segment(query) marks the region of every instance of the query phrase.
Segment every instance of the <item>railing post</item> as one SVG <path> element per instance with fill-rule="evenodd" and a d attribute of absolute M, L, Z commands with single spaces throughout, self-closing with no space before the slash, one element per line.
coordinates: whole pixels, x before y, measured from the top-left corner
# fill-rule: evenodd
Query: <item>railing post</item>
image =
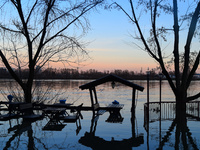
<path fill-rule="evenodd" d="M 145 73 L 147 73 L 147 103 L 149 107 L 149 77 L 150 73 L 149 70 Z"/>
<path fill-rule="evenodd" d="M 161 94 L 162 90 L 162 74 L 160 72 L 159 76 L 160 86 L 160 96 L 159 101 L 160 99 L 160 105 L 161 103 L 161 99 L 162 95 L 161 97 L 162 92 Z"/>

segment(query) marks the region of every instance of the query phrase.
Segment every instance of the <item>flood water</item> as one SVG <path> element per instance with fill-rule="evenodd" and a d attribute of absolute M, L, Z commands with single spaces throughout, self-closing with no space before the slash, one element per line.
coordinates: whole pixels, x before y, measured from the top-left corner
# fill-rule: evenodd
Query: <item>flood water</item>
<path fill-rule="evenodd" d="M 111 84 L 107 83 L 97 86 L 96 88 L 98 99 L 100 106 L 106 106 L 110 104 L 115 100 L 119 101 L 120 104 L 124 104 L 123 108 L 120 112 L 123 118 L 123 122 L 114 123 L 106 122 L 110 114 L 106 112 L 93 120 L 93 113 L 90 111 L 82 111 L 83 118 L 81 121 L 81 128 L 78 133 L 76 123 L 66 123 L 62 131 L 46 131 L 42 129 L 50 119 L 46 118 L 33 122 L 28 122 L 21 119 L 14 119 L 7 121 L 0 121 L 0 149 L 15 149 L 24 150 L 28 149 L 51 150 L 59 149 L 66 150 L 91 150 L 89 149 L 100 150 L 113 149 L 128 150 L 132 149 L 136 150 L 175 149 L 190 149 L 200 149 L 200 122 L 198 119 L 188 118 L 185 131 L 179 132 L 177 126 L 173 124 L 174 110 L 173 104 L 164 106 L 163 104 L 161 114 L 156 103 L 149 106 L 149 121 L 145 120 L 144 105 L 147 100 L 147 85 L 146 81 L 131 81 L 134 83 L 144 87 L 145 88 L 143 92 L 136 92 L 136 108 L 135 121 L 130 121 L 133 117 L 131 113 L 132 97 L 132 88 L 116 83 L 115 89 L 112 89 Z M 66 99 L 68 103 L 72 103 L 76 105 L 83 103 L 84 106 L 91 106 L 89 91 L 87 90 L 80 90 L 79 86 L 91 81 L 92 80 L 55 80 L 53 81 L 37 81 L 36 84 L 40 86 L 40 90 L 37 92 L 45 93 L 46 103 L 51 102 L 51 103 L 58 102 L 59 99 Z M 159 81 L 150 81 L 150 102 L 159 102 Z M 162 101 L 174 101 L 174 96 L 167 82 L 162 80 Z M 2 80 L 0 86 L 2 95 L 10 94 L 10 89 L 7 87 L 14 85 L 14 82 L 6 82 Z M 188 95 L 191 95 L 199 92 L 200 81 L 193 82 Z M 192 112 L 197 111 L 197 116 L 200 115 L 195 106 L 191 106 L 190 109 L 193 108 Z M 6 101 L 5 97 L 1 95 L 0 97 L 0 101 Z M 51 97 L 55 96 L 57 101 L 50 101 Z M 50 89 L 49 84 L 53 85 Z"/>

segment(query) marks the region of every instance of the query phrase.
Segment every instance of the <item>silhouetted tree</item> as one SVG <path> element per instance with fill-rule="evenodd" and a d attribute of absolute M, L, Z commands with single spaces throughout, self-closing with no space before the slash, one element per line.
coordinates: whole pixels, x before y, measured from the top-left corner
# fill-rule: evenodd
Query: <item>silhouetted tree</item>
<path fill-rule="evenodd" d="M 186 102 L 193 100 L 200 97 L 200 93 L 190 97 L 187 96 L 187 92 L 191 82 L 192 78 L 196 71 L 199 65 L 200 53 L 199 49 L 194 58 L 194 53 L 195 49 L 192 49 L 192 42 L 195 38 L 199 39 L 199 31 L 200 23 L 199 19 L 200 11 L 200 1 L 187 1 L 190 7 L 187 10 L 180 8 L 186 5 L 184 1 L 172 0 L 174 1 L 152 0 L 140 0 L 137 2 L 129 0 L 130 12 L 128 8 L 122 6 L 124 3 L 124 1 L 122 5 L 116 2 L 110 6 L 114 6 L 123 11 L 130 21 L 135 26 L 138 33 L 135 38 L 140 41 L 143 45 L 135 44 L 141 49 L 145 51 L 158 63 L 160 67 L 162 72 L 166 77 L 176 98 L 177 106 L 177 110 L 186 110 Z M 175 75 L 175 83 L 170 76 L 168 68 L 166 66 L 166 55 L 164 49 L 171 49 L 171 53 L 173 53 L 173 59 Z M 150 18 L 146 18 L 143 22 L 139 20 L 142 17 L 137 14 L 137 9 L 138 11 L 141 5 L 142 11 Z M 168 37 L 171 41 L 173 39 L 174 41 L 171 47 L 165 47 L 163 43 L 167 41 Z M 143 25 L 151 29 L 150 30 L 149 34 L 141 30 Z M 182 45 L 183 36 L 180 37 L 180 35 L 183 31 L 186 38 L 185 45 Z M 165 23 L 159 22 L 159 19 L 163 19 L 166 18 L 167 20 Z M 183 56 L 181 59 L 181 47 L 183 48 Z M 183 67 L 179 62 L 183 61 Z M 174 36 L 169 36 L 170 32 Z M 186 28 L 188 23 L 190 27 Z M 193 60 L 190 59 L 192 55 Z M 148 19 L 150 20 L 148 25 Z M 169 45 L 172 43 L 166 43 Z M 191 66 L 192 60 L 193 62 Z"/>
<path fill-rule="evenodd" d="M 6 67 L 13 78 L 15 79 L 22 89 L 24 94 L 24 98 L 26 102 L 31 102 L 32 98 L 32 89 L 34 76 L 37 71 L 49 61 L 57 62 L 78 63 L 87 56 L 87 51 L 83 50 L 83 45 L 73 32 L 79 29 L 84 34 L 88 28 L 88 22 L 85 14 L 103 1 L 99 0 L 82 0 L 78 1 L 62 0 L 28 0 L 24 1 L 20 0 L 2 0 L 0 3 L 1 16 L 0 23 L 1 42 L 0 55 L 3 63 Z M 28 69 L 27 80 L 22 80 L 21 69 L 26 68 Z M 17 74 L 12 68 L 17 68 L 19 72 Z"/>

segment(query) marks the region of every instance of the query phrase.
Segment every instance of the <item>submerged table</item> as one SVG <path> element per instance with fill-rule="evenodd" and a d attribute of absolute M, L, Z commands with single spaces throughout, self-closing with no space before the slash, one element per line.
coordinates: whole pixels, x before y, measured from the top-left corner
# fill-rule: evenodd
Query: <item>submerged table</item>
<path fill-rule="evenodd" d="M 0 105 L 4 104 L 9 110 L 10 112 L 13 111 L 18 111 L 19 109 L 19 107 L 21 104 L 25 104 L 25 102 L 12 102 L 2 101 L 1 100 Z"/>
<path fill-rule="evenodd" d="M 117 123 L 121 123 L 123 121 L 123 117 L 121 116 L 120 111 L 124 106 L 124 104 L 109 104 L 107 107 L 110 114 L 110 115 L 106 121 L 107 122 Z"/>
<path fill-rule="evenodd" d="M 43 111 L 46 115 L 47 113 L 47 116 L 51 119 L 55 119 L 59 117 L 61 115 L 66 111 L 66 108 L 51 107 L 46 107 L 48 108 L 43 109 Z"/>
<path fill-rule="evenodd" d="M 120 111 L 124 106 L 124 104 L 109 104 L 107 107 L 109 112 L 111 113 L 109 114 L 116 114 L 120 112 Z"/>
<path fill-rule="evenodd" d="M 18 115 L 20 105 L 25 103 L 23 102 L 15 102 L 1 101 L 0 104 L 1 108 L 2 107 L 4 106 L 1 106 L 2 104 L 6 106 L 7 107 L 9 112 L 7 113 L 9 114 L 3 114 L 5 115 L 0 114 L 0 120 L 4 120 L 4 121 L 14 118 Z"/>

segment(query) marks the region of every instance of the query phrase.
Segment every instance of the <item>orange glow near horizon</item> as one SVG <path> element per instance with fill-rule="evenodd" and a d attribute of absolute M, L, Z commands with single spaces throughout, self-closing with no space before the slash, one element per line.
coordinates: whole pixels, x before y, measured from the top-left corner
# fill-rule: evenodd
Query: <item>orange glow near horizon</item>
<path fill-rule="evenodd" d="M 142 70 L 143 73 L 145 73 L 149 67 L 150 70 L 156 67 L 156 63 L 152 64 L 125 64 L 121 63 L 115 64 L 103 62 L 101 63 L 93 63 L 86 65 L 82 66 L 77 65 L 71 66 L 65 66 L 61 63 L 55 63 L 48 66 L 50 67 L 59 69 L 62 68 L 71 68 L 75 69 L 79 68 L 79 70 L 83 70 L 84 71 L 88 70 L 93 69 L 100 71 L 111 71 L 119 69 L 122 70 L 127 70 L 136 72 L 140 72 Z"/>

